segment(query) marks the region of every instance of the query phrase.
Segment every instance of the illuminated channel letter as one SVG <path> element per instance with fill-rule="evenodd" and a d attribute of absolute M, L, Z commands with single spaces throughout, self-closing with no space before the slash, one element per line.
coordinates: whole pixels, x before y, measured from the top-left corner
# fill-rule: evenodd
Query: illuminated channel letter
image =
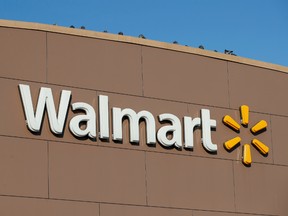
<path fill-rule="evenodd" d="M 99 118 L 99 125 L 100 129 L 99 136 L 101 139 L 109 139 L 109 115 L 108 100 L 108 96 L 101 95 L 100 94 L 98 98 Z"/>
<path fill-rule="evenodd" d="M 240 131 L 240 126 L 231 116 L 228 115 L 224 116 L 223 121 L 223 122 L 231 128 L 237 131 Z"/>
<path fill-rule="evenodd" d="M 90 105 L 86 103 L 80 102 L 76 103 L 73 103 L 72 105 L 72 109 L 73 111 L 78 110 L 84 110 L 86 113 L 86 115 L 78 115 L 72 118 L 69 125 L 70 131 L 77 137 L 84 137 L 88 135 L 91 138 L 96 138 L 96 117 L 94 108 Z M 80 123 L 86 122 L 86 128 L 81 130 L 80 125 Z"/>
<path fill-rule="evenodd" d="M 185 116 L 184 119 L 184 129 L 185 143 L 184 147 L 189 149 L 193 149 L 194 145 L 194 132 L 195 128 L 200 126 L 201 124 L 201 119 L 199 118 L 195 118 L 193 119 L 190 117 Z"/>
<path fill-rule="evenodd" d="M 231 150 L 232 149 L 239 143 L 240 143 L 241 139 L 238 135 L 237 137 L 231 139 L 225 142 L 224 145 L 227 150 Z"/>
<path fill-rule="evenodd" d="M 183 147 L 182 146 L 182 138 L 181 133 L 182 135 L 181 127 L 181 123 L 179 119 L 179 118 L 172 114 L 164 113 L 166 114 L 163 114 L 159 115 L 159 120 L 160 122 L 165 121 L 170 121 L 172 125 L 167 125 L 160 128 L 157 133 L 157 138 L 160 143 L 164 146 L 167 147 L 171 147 L 174 145 L 179 148 Z M 172 133 L 172 138 L 170 139 L 168 139 L 167 135 L 168 133 Z"/>
<path fill-rule="evenodd" d="M 210 119 L 210 111 L 207 109 L 201 109 L 202 128 L 202 142 L 205 149 L 210 152 L 216 152 L 217 150 L 217 145 L 212 143 L 211 132 L 211 128 L 216 128 L 216 120 Z"/>
<path fill-rule="evenodd" d="M 38 99 L 37 105 L 36 112 L 34 112 L 33 106 L 30 89 L 29 85 L 19 84 L 20 93 L 27 123 L 27 127 L 33 132 L 39 132 L 41 127 L 45 108 L 46 106 L 51 131 L 56 134 L 62 134 L 65 121 L 67 114 L 71 93 L 71 91 L 63 90 L 62 89 L 61 94 L 60 101 L 58 111 L 58 119 L 56 114 L 52 91 L 50 88 L 41 87 Z"/>
<path fill-rule="evenodd" d="M 252 159 L 251 154 L 250 145 L 248 144 L 244 144 L 243 147 L 243 163 L 246 165 L 250 165 L 252 163 Z"/>
<path fill-rule="evenodd" d="M 259 121 L 256 125 L 254 125 L 251 129 L 251 130 L 253 133 L 257 133 L 257 132 L 261 131 L 267 127 L 267 122 L 264 120 Z"/>
<path fill-rule="evenodd" d="M 252 143 L 261 153 L 265 155 L 268 154 L 269 150 L 269 147 L 267 146 L 263 143 L 257 139 L 253 139 L 252 142 Z"/>
<path fill-rule="evenodd" d="M 241 121 L 242 125 L 247 126 L 249 122 L 249 107 L 246 105 L 242 105 L 240 108 Z"/>
<path fill-rule="evenodd" d="M 122 125 L 123 117 L 126 116 L 128 117 L 130 126 L 130 142 L 139 143 L 139 121 L 142 117 L 145 120 L 146 124 L 146 132 L 147 144 L 155 144 L 156 142 L 156 136 L 155 121 L 154 117 L 150 112 L 146 111 L 140 111 L 140 112 L 136 114 L 136 113 L 133 109 L 128 108 L 121 110 L 121 108 L 113 107 L 112 111 L 113 113 L 113 140 L 120 141 L 124 140 L 123 139 L 122 130 Z"/>

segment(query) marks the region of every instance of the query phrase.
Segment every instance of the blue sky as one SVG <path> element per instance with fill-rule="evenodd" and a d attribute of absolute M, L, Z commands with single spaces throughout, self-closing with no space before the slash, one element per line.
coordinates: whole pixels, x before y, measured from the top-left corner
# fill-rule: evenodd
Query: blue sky
<path fill-rule="evenodd" d="M 121 31 L 126 35 L 137 37 L 139 34 L 143 34 L 149 39 L 171 43 L 175 40 L 180 44 L 196 47 L 202 45 L 208 50 L 217 50 L 222 53 L 225 49 L 232 50 L 239 56 L 245 57 L 281 65 L 288 66 L 288 0 L 282 0 L 168 0 L 124 0 L 120 1 L 114 0 L 67 0 L 63 1 L 59 0 L 0 0 L 1 5 L 0 10 L 0 19 L 6 19 L 51 24 L 57 23 L 60 26 L 68 26 L 73 25 L 76 27 L 85 26 L 88 30 L 99 31 L 107 30 L 111 33 L 117 33 Z"/>

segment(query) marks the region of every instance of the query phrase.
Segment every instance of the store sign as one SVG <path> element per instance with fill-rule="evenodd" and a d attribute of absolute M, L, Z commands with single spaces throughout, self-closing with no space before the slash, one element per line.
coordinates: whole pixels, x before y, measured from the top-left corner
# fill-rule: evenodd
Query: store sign
<path fill-rule="evenodd" d="M 252 157 L 250 147 L 251 146 L 247 143 L 243 145 L 242 161 L 244 164 L 249 166 L 252 162 Z M 240 128 L 241 128 L 240 124 L 235 121 L 231 116 L 227 115 L 223 117 L 223 123 L 236 132 L 240 132 Z M 240 108 L 241 123 L 244 127 L 248 127 L 249 119 L 249 107 L 243 104 Z M 269 149 L 269 147 L 259 140 L 255 138 L 251 140 L 251 142 L 262 155 L 268 155 Z M 261 120 L 253 126 L 250 130 L 253 135 L 256 135 L 261 133 L 265 131 L 267 126 L 267 122 L 265 120 Z M 237 136 L 229 140 L 224 143 L 224 146 L 226 150 L 231 151 L 238 147 L 241 141 L 241 137 Z"/>
<path fill-rule="evenodd" d="M 202 140 L 203 146 L 207 151 L 212 152 L 217 151 L 217 145 L 212 143 L 211 134 L 211 129 L 216 127 L 216 120 L 210 119 L 210 111 L 207 109 L 201 109 L 201 116 L 193 119 L 187 116 L 184 117 L 184 146 L 182 146 L 182 127 L 180 119 L 175 115 L 168 113 L 159 114 L 158 118 L 160 122 L 169 122 L 171 125 L 165 125 L 156 131 L 156 125 L 154 116 L 148 111 L 143 110 L 137 113 L 132 109 L 128 108 L 123 109 L 116 107 L 112 107 L 113 132 L 112 139 L 115 141 L 122 141 L 122 121 L 124 117 L 128 117 L 130 125 L 130 142 L 135 143 L 139 143 L 139 123 L 140 119 L 144 119 L 146 126 L 147 139 L 146 141 L 147 145 L 152 145 L 156 144 L 156 136 L 160 144 L 166 147 L 172 147 L 192 149 L 194 145 L 193 140 L 193 130 L 197 127 L 202 127 Z M 71 91 L 62 90 L 57 114 L 51 88 L 42 87 L 39 94 L 36 111 L 34 110 L 29 85 L 20 84 L 19 88 L 28 128 L 33 132 L 39 132 L 42 124 L 45 108 L 46 106 L 51 131 L 55 134 L 62 134 L 70 103 Z M 93 138 L 97 138 L 96 117 L 96 112 L 92 106 L 83 102 L 78 102 L 71 104 L 72 111 L 79 110 L 84 111 L 86 114 L 75 115 L 69 122 L 69 130 L 77 137 L 83 137 L 87 136 Z M 99 136 L 100 139 L 110 139 L 109 124 L 109 109 L 108 105 L 109 101 L 109 97 L 101 94 L 98 98 Z M 85 122 L 87 127 L 83 130 L 79 124 Z M 172 138 L 168 139 L 167 134 L 172 134 Z"/>
<path fill-rule="evenodd" d="M 41 87 L 36 108 L 34 109 L 29 85 L 19 84 L 20 93 L 26 119 L 28 129 L 33 132 L 40 132 L 43 119 L 46 108 L 49 121 L 49 125 L 52 133 L 58 135 L 63 133 L 69 107 L 74 111 L 81 111 L 86 114 L 76 114 L 69 122 L 69 128 L 72 134 L 77 137 L 89 137 L 93 139 L 99 138 L 105 140 L 110 139 L 110 119 L 109 100 L 108 96 L 102 95 L 98 95 L 98 106 L 99 130 L 96 125 L 97 117 L 95 109 L 89 104 L 82 102 L 77 102 L 70 105 L 71 91 L 62 89 L 57 113 L 51 88 Z M 146 141 L 147 145 L 156 145 L 156 138 L 160 144 L 166 147 L 171 147 L 193 149 L 194 145 L 193 133 L 196 128 L 200 128 L 202 133 L 202 143 L 204 148 L 209 152 L 213 153 L 217 152 L 217 144 L 212 142 L 211 131 L 216 128 L 216 120 L 210 118 L 210 109 L 201 109 L 201 113 L 199 117 L 194 118 L 187 116 L 183 116 L 183 125 L 178 117 L 170 113 L 163 113 L 158 116 L 158 121 L 168 123 L 156 130 L 156 125 L 155 118 L 150 111 L 143 110 L 137 113 L 132 108 L 124 108 L 112 107 L 111 111 L 112 119 L 112 140 L 119 141 L 123 140 L 122 124 L 125 117 L 129 118 L 130 140 L 131 143 L 139 143 L 140 140 L 139 129 L 140 120 L 144 120 L 146 127 Z M 223 123 L 232 129 L 238 132 L 241 126 L 231 117 L 227 115 L 223 119 Z M 230 152 L 240 144 L 241 138 L 235 137 L 224 143 L 224 147 Z M 240 109 L 242 125 L 247 126 L 249 121 L 249 107 L 244 105 Z M 243 163 L 249 166 L 252 162 L 249 144 L 245 144 L 243 150 Z M 268 154 L 269 149 L 263 142 L 253 138 L 252 143 L 263 155 Z M 258 133 L 267 127 L 267 123 L 262 120 L 250 129 L 252 133 Z M 85 123 L 85 128 L 80 126 Z"/>

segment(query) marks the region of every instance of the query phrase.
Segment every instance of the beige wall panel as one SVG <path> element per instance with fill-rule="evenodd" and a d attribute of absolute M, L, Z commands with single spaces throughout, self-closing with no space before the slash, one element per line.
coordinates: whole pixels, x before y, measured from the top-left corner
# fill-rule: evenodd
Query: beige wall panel
<path fill-rule="evenodd" d="M 288 125 L 288 117 L 272 116 L 271 115 L 272 129 L 273 146 L 274 152 L 274 162 L 275 164 L 288 165 L 288 144 L 287 140 L 288 136 L 287 137 Z"/>
<path fill-rule="evenodd" d="M 288 189 L 287 185 L 288 179 L 288 167 L 286 166 L 273 166 L 274 171 L 275 169 L 276 175 L 276 181 L 275 185 L 277 189 L 276 191 L 278 204 L 277 207 L 278 211 L 280 216 L 287 216 L 288 214 L 288 207 L 287 203 L 288 199 Z"/>
<path fill-rule="evenodd" d="M 26 139 L 22 139 L 7 137 L 0 136 L 0 171 L 1 175 L 0 182 L 0 194 L 3 195 L 29 196 L 36 197 L 48 197 L 48 169 L 47 146 L 47 142 L 43 141 Z"/>
<path fill-rule="evenodd" d="M 249 105 L 252 111 L 263 112 L 273 114 L 288 115 L 288 104 L 287 100 L 283 99 L 283 94 L 288 91 L 288 74 L 266 69 L 235 63 L 228 62 L 230 94 L 231 108 L 237 108 L 243 104 Z"/>
<path fill-rule="evenodd" d="M 148 199 L 148 204 L 154 206 L 160 206 L 180 208 L 226 211 L 234 211 L 235 209 L 234 205 L 233 172 L 232 162 L 227 160 L 219 160 L 204 158 L 156 153 L 147 153 L 147 177 Z M 218 198 L 221 193 L 221 199 Z"/>
<path fill-rule="evenodd" d="M 201 139 L 201 128 L 194 130 L 194 149 L 192 155 L 207 157 L 220 158 L 236 160 L 242 160 L 242 149 L 244 144 L 250 144 L 251 148 L 252 158 L 253 163 L 254 162 L 268 163 L 273 164 L 273 151 L 271 137 L 271 132 L 270 115 L 261 114 L 252 112 L 250 112 L 249 117 L 249 122 L 248 127 L 241 126 L 241 120 L 240 113 L 239 109 L 234 110 L 203 106 L 189 105 L 189 115 L 193 118 L 201 116 L 200 111 L 202 109 L 209 109 L 211 119 L 215 119 L 217 121 L 217 125 L 216 130 L 212 130 L 212 142 L 218 146 L 217 154 L 211 154 L 206 151 L 202 146 Z M 259 140 L 269 147 L 269 155 L 263 155 L 252 145 L 251 140 L 255 138 Z M 223 118 L 226 114 L 230 116 L 240 125 L 240 132 L 236 132 L 227 126 L 223 123 Z M 237 136 L 239 136 L 241 139 L 240 145 L 232 151 L 227 151 L 224 147 L 224 142 L 225 142 Z M 265 120 L 268 125 L 266 130 L 261 133 L 257 134 L 253 134 L 250 130 L 256 123 L 261 120 Z"/>
<path fill-rule="evenodd" d="M 236 213 L 235 216 L 259 216 L 259 214 L 252 214 L 248 213 L 250 214 L 245 213 L 241 214 L 243 213 Z M 270 215 L 262 214 L 260 215 L 263 216 L 277 216 L 275 215 L 277 214 L 273 215 L 268 214 Z"/>
<path fill-rule="evenodd" d="M 144 96 L 153 97 L 179 101 L 217 106 L 228 107 L 228 87 L 227 66 L 227 62 L 225 61 L 189 54 L 154 48 L 143 47 L 142 53 L 143 57 Z"/>
<path fill-rule="evenodd" d="M 141 47 L 122 43 L 82 37 L 73 36 L 58 34 L 48 33 L 48 81 L 49 83 L 73 86 L 98 90 L 102 90 L 138 95 L 142 95 L 141 53 Z"/>
<path fill-rule="evenodd" d="M 143 205 L 146 203 L 145 168 L 145 152 L 134 151 L 83 145 L 76 145 L 52 142 L 49 145 L 49 157 L 50 179 L 50 195 L 52 198 L 89 201 L 135 204 Z"/>
<path fill-rule="evenodd" d="M 20 216 L 18 215 L 25 216 L 68 216 L 99 216 L 99 204 L 95 203 L 76 202 L 55 200 L 41 199 L 26 198 L 12 197 L 0 197 L 0 214 L 4 216 Z"/>
<path fill-rule="evenodd" d="M 219 212 L 203 211 L 195 211 L 197 210 L 193 211 L 193 216 L 236 216 L 236 213 L 231 213 Z"/>
<path fill-rule="evenodd" d="M 192 210 L 175 209 L 167 208 L 146 207 L 136 206 L 115 205 L 107 204 L 100 204 L 100 216 L 136 216 L 134 215 L 141 216 L 192 216 Z"/>
<path fill-rule="evenodd" d="M 46 33 L 38 31 L 24 30 L 0 27 L 0 48 L 0 57 L 1 61 L 0 68 L 0 76 L 4 77 L 20 79 L 43 82 L 47 81 L 46 80 Z"/>
<path fill-rule="evenodd" d="M 4 124 L 0 124 L 0 134 L 3 135 L 32 138 L 35 139 L 42 139 L 53 140 L 63 142 L 74 142 L 85 143 L 94 145 L 98 142 L 93 141 L 87 137 L 82 139 L 74 137 L 71 133 L 69 129 L 69 123 L 71 118 L 82 113 L 73 113 L 70 105 L 67 120 L 63 135 L 56 136 L 51 132 L 48 119 L 47 113 L 46 111 L 45 117 L 42 124 L 42 129 L 40 134 L 34 134 L 30 131 L 26 125 L 25 120 L 25 115 L 19 90 L 18 85 L 21 84 L 25 84 L 30 85 L 31 94 L 34 105 L 34 112 L 36 109 L 36 107 L 41 86 L 42 87 L 47 87 L 52 88 L 56 110 L 58 110 L 60 95 L 62 90 L 69 90 L 72 92 L 71 103 L 80 102 L 85 102 L 93 106 L 97 111 L 98 103 L 97 95 L 95 91 L 86 90 L 43 84 L 35 83 L 4 79 L 0 79 L 1 90 L 0 93 L 0 99 L 3 104 L 0 108 L 0 118 L 3 123 Z"/>
<path fill-rule="evenodd" d="M 240 162 L 234 162 L 235 189 L 236 209 L 237 212 L 243 212 L 247 213 L 277 215 L 279 211 L 277 204 L 277 182 L 280 180 L 276 180 L 280 177 L 273 165 L 259 164 L 254 164 L 249 168 L 244 167 Z"/>
<path fill-rule="evenodd" d="M 219 212 L 203 211 L 193 211 L 193 216 L 259 216 L 259 214 L 247 214 L 245 213 L 246 214 L 239 213 L 241 214 L 237 213 L 233 213 Z M 261 214 L 261 216 L 270 216 L 272 215 L 267 215 Z"/>

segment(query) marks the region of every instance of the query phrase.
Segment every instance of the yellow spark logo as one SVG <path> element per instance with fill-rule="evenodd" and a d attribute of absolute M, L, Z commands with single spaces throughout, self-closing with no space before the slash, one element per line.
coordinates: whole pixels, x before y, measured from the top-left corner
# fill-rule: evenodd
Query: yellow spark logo
<path fill-rule="evenodd" d="M 230 128 L 237 132 L 240 132 L 240 124 L 237 123 L 231 116 L 227 115 L 223 117 L 223 123 L 229 127 Z M 249 107 L 245 105 L 240 106 L 241 123 L 242 125 L 247 127 L 249 122 Z M 243 155 L 242 160 L 245 165 L 251 165 L 252 161 L 250 146 L 249 144 L 244 144 L 243 147 Z M 265 130 L 267 126 L 267 122 L 265 120 L 261 120 L 253 126 L 250 130 L 254 135 L 261 133 Z M 239 146 L 236 146 L 240 143 L 241 139 L 239 136 L 238 136 L 229 140 L 224 143 L 224 147 L 229 151 L 232 151 Z M 269 147 L 257 139 L 253 139 L 251 142 L 263 155 L 267 155 L 269 151 Z"/>

